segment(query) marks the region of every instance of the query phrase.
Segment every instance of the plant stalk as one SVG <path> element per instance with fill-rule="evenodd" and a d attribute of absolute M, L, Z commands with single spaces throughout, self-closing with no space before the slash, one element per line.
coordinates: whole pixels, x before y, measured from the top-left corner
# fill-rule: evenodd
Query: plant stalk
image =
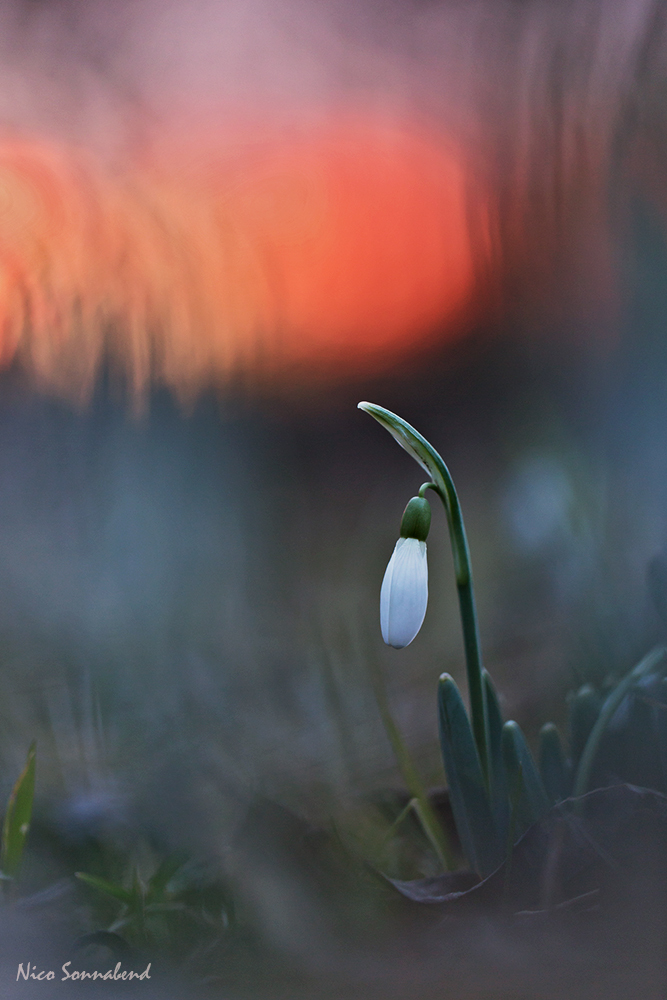
<path fill-rule="evenodd" d="M 448 522 L 460 608 L 470 703 L 472 729 L 487 789 L 490 783 L 490 759 L 489 730 L 479 637 L 469 549 L 459 501 L 451 475 L 441 456 L 418 431 L 398 415 L 376 404 L 361 401 L 359 408 L 371 415 L 389 431 L 402 448 L 432 477 L 432 481 L 423 485 L 418 493 L 421 497 L 428 488 L 436 490 L 444 505 Z"/>
<path fill-rule="evenodd" d="M 440 496 L 446 512 L 453 556 L 462 629 L 473 734 L 479 755 L 483 774 L 488 787 L 490 779 L 490 751 L 486 695 L 483 682 L 483 669 L 469 549 L 459 501 L 452 479 L 442 459 L 437 456 L 442 467 L 438 482 L 424 484 L 419 491 L 420 496 L 430 487 Z"/>

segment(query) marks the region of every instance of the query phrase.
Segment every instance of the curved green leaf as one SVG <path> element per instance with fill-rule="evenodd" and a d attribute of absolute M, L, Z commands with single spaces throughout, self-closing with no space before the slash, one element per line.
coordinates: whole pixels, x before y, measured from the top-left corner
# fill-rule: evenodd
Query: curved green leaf
<path fill-rule="evenodd" d="M 516 804 L 516 819 L 518 827 L 517 832 L 521 832 L 536 822 L 547 812 L 551 804 L 524 736 L 518 724 L 512 720 L 504 724 L 502 738 L 503 756 L 507 773 L 507 778 L 510 788 L 520 788 Z"/>
<path fill-rule="evenodd" d="M 2 844 L 0 852 L 0 868 L 5 876 L 14 877 L 21 860 L 31 821 L 34 793 L 35 777 L 35 757 L 36 745 L 34 741 L 29 748 L 26 764 L 14 786 L 9 798 L 5 815 L 2 833 Z"/>
<path fill-rule="evenodd" d="M 134 901 L 134 893 L 120 885 L 111 882 L 105 879 L 82 872 L 76 872 L 74 876 L 91 887 L 129 906 Z"/>

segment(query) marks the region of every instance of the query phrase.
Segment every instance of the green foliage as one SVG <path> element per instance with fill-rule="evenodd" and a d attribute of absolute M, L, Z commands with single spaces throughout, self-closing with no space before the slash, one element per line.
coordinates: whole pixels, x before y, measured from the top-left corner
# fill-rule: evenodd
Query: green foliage
<path fill-rule="evenodd" d="M 516 788 L 515 810 L 517 829 L 522 832 L 541 818 L 551 805 L 539 773 L 520 727 L 513 721 L 508 721 L 503 725 L 502 742 L 503 759 L 505 764 L 508 785 L 514 792 Z"/>
<path fill-rule="evenodd" d="M 502 862 L 502 836 L 496 826 L 477 750 L 468 716 L 459 691 L 452 677 L 444 673 L 440 679 L 438 696 L 441 746 L 449 787 L 451 805 L 461 843 L 471 867 L 481 875 L 488 874 Z"/>
<path fill-rule="evenodd" d="M 601 703 L 601 697 L 588 682 L 571 696 L 569 707 L 569 731 L 571 759 L 574 767 L 576 767 L 599 714 Z"/>
<path fill-rule="evenodd" d="M 539 771 L 519 725 L 511 720 L 503 724 L 497 695 L 487 672 L 484 677 L 491 755 L 490 783 L 484 786 L 467 714 L 454 682 L 445 675 L 441 679 L 439 693 L 441 743 L 454 817 L 464 851 L 471 866 L 481 874 L 489 874 L 504 838 L 506 852 L 511 852 L 513 841 L 543 817 L 550 807 L 573 795 L 578 798 L 590 788 L 594 762 L 598 759 L 610 722 L 627 697 L 640 691 L 640 684 L 658 682 L 666 697 L 651 706 L 654 712 L 664 710 L 656 736 L 656 753 L 660 752 L 659 742 L 667 727 L 667 687 L 661 679 L 667 657 L 667 650 L 657 647 L 611 689 L 604 701 L 590 685 L 584 685 L 570 700 L 570 760 L 566 756 L 557 727 L 551 723 L 544 724 L 540 733 Z M 493 846 L 489 847 L 489 829 L 494 832 Z"/>
<path fill-rule="evenodd" d="M 484 669 L 483 676 L 485 690 L 489 733 L 490 761 L 490 800 L 496 829 L 501 839 L 509 824 L 510 812 L 507 777 L 503 759 L 502 744 L 503 718 L 496 690 L 489 673 Z"/>
<path fill-rule="evenodd" d="M 513 721 L 503 723 L 498 699 L 490 677 L 485 673 L 484 679 L 487 702 L 491 755 L 490 780 L 488 786 L 484 779 L 467 712 L 455 682 L 448 674 L 440 678 L 438 698 L 442 755 L 448 782 L 451 805 L 462 846 L 470 866 L 482 876 L 488 875 L 500 865 L 516 834 L 521 834 L 548 810 L 550 801 L 539 773 L 520 727 Z"/>
<path fill-rule="evenodd" d="M 79 880 L 112 903 L 112 918 L 105 929 L 110 933 L 120 935 L 132 945 L 154 945 L 173 946 L 188 938 L 188 931 L 205 929 L 218 936 L 233 923 L 233 908 L 229 897 L 214 879 L 208 879 L 203 883 L 182 857 L 172 856 L 161 861 L 149 877 L 143 876 L 136 864 L 128 864 L 122 880 L 116 881 L 82 872 L 75 873 Z M 108 914 L 108 905 L 100 901 L 97 915 Z"/>
<path fill-rule="evenodd" d="M 34 741 L 29 749 L 26 763 L 10 794 L 6 809 L 2 832 L 2 843 L 0 849 L 0 867 L 3 877 L 11 879 L 15 877 L 20 865 L 31 821 L 33 804 L 35 779 L 35 756 L 36 746 Z"/>
<path fill-rule="evenodd" d="M 549 721 L 541 728 L 539 742 L 539 762 L 540 774 L 547 794 L 553 804 L 559 802 L 568 797 L 571 787 L 571 768 L 565 756 L 559 732 L 556 726 Z"/>

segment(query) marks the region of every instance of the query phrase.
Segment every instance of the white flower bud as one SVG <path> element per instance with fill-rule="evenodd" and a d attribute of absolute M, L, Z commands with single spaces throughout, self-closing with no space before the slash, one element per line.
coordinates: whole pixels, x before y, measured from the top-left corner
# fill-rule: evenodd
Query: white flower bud
<path fill-rule="evenodd" d="M 384 642 L 396 648 L 402 648 L 411 643 L 419 631 L 425 616 L 428 599 L 428 573 L 426 543 L 416 538 L 399 538 L 387 567 L 382 584 L 380 599 L 381 629 Z"/>

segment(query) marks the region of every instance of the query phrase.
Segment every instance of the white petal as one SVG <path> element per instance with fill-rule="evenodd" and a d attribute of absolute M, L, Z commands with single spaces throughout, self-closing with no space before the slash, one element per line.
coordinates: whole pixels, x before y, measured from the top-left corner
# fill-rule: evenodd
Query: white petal
<path fill-rule="evenodd" d="M 386 643 L 396 648 L 402 648 L 410 644 L 421 628 L 426 612 L 428 597 L 428 572 L 426 543 L 413 538 L 401 538 L 397 542 L 383 579 L 380 598 L 381 628 L 383 638 Z"/>

